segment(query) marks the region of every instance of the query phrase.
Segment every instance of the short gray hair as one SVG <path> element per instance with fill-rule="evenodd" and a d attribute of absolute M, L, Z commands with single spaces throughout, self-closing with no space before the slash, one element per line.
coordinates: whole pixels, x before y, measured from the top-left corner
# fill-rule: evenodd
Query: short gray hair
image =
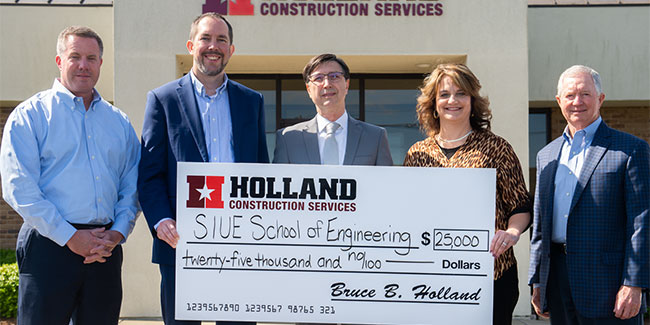
<path fill-rule="evenodd" d="M 57 55 L 60 56 L 67 50 L 67 43 L 66 43 L 68 36 L 72 35 L 82 37 L 88 38 L 92 38 L 96 40 L 98 44 L 100 52 L 100 58 L 103 57 L 103 43 L 101 38 L 95 31 L 88 27 L 82 26 L 71 26 L 64 29 L 58 36 L 57 41 L 57 45 L 56 49 L 57 51 Z"/>
<path fill-rule="evenodd" d="M 561 94 L 564 79 L 570 76 L 574 76 L 580 73 L 587 73 L 591 75 L 594 84 L 598 95 L 602 94 L 602 90 L 601 79 L 599 73 L 595 70 L 589 67 L 582 65 L 574 65 L 564 71 L 559 78 L 557 86 L 557 96 L 560 96 Z"/>

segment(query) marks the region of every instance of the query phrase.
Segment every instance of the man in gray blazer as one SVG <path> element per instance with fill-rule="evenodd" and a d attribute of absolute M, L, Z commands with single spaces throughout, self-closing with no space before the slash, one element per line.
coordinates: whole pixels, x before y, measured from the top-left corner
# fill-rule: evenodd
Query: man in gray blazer
<path fill-rule="evenodd" d="M 317 115 L 312 119 L 277 131 L 276 138 L 276 144 L 273 163 L 304 164 L 359 165 L 393 165 L 393 161 L 389 150 L 386 129 L 354 119 L 347 114 L 345 107 L 345 98 L 348 91 L 350 74 L 349 69 L 343 60 L 332 54 L 322 54 L 311 59 L 303 70 L 303 77 L 309 95 L 316 107 Z"/>

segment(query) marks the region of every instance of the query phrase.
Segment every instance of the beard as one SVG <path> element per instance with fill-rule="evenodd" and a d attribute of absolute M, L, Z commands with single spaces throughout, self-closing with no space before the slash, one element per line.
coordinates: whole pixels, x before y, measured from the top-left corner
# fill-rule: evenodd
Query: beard
<path fill-rule="evenodd" d="M 202 53 L 200 57 L 195 59 L 194 62 L 198 69 L 201 73 L 207 76 L 216 76 L 223 72 L 228 62 L 224 60 L 224 54 L 218 51 L 213 51 L 209 52 Z M 204 55 L 211 55 L 209 54 L 218 55 L 221 57 L 221 64 L 219 64 L 215 67 L 209 67 L 205 63 L 206 58 L 204 58 Z"/>

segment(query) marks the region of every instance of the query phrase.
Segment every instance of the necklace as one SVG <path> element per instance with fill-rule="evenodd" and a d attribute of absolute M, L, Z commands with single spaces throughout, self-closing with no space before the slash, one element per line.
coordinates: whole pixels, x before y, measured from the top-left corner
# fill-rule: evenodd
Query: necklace
<path fill-rule="evenodd" d="M 436 140 L 439 142 L 448 143 L 452 143 L 460 141 L 464 139 L 470 135 L 473 131 L 474 130 L 471 130 L 464 135 L 456 139 L 449 140 L 441 138 L 439 134 L 437 135 L 436 136 Z"/>

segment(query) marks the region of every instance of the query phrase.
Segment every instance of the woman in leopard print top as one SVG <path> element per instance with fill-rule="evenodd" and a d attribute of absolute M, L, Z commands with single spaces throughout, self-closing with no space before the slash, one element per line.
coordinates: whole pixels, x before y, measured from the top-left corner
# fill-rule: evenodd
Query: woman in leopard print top
<path fill-rule="evenodd" d="M 429 137 L 415 144 L 408 150 L 403 166 L 420 166 L 458 168 L 495 168 L 497 172 L 495 235 L 490 245 L 490 251 L 495 257 L 493 315 L 493 325 L 511 324 L 513 311 L 519 296 L 516 261 L 512 247 L 530 224 L 530 197 L 526 188 L 519 160 L 508 142 L 490 131 L 491 114 L 487 98 L 479 96 L 480 84 L 477 78 L 464 64 L 444 64 L 437 67 L 424 81 L 418 101 L 417 111 L 420 124 Z"/>

